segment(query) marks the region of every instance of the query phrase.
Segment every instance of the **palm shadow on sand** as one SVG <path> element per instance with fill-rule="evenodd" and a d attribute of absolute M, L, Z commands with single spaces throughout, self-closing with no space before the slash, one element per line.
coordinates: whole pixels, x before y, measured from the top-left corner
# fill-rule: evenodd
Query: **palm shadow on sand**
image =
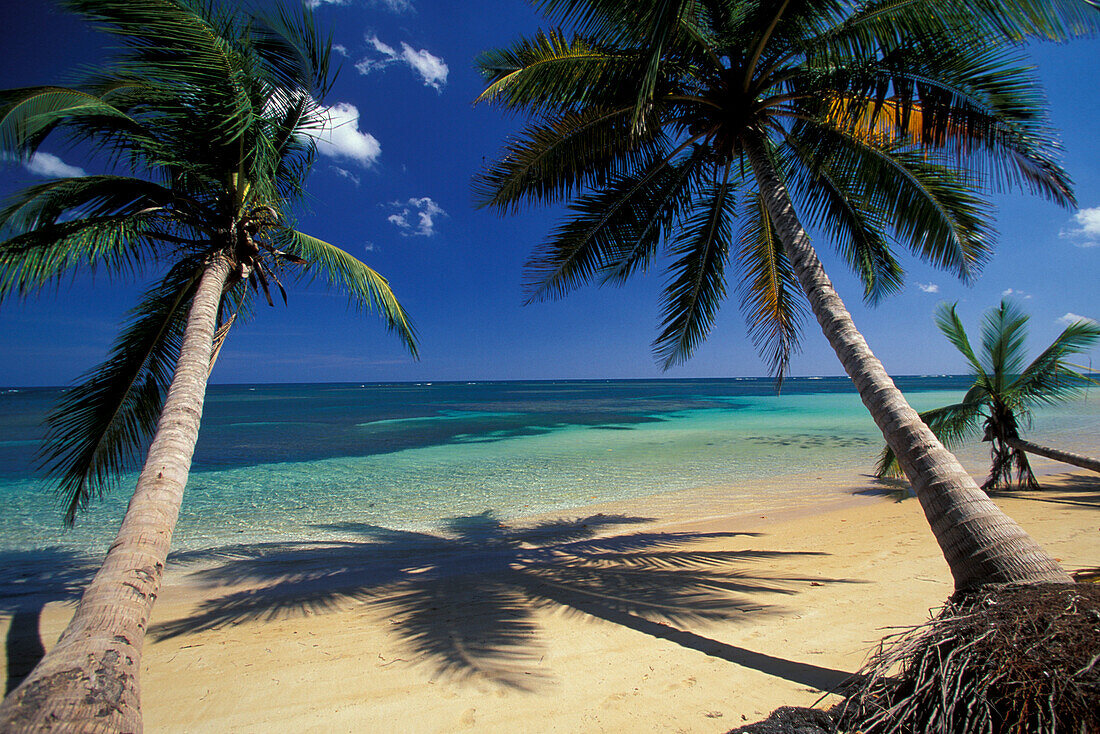
<path fill-rule="evenodd" d="M 6 694 L 11 692 L 39 662 L 45 653 L 39 630 L 41 615 L 47 603 L 58 601 L 76 601 L 98 568 L 95 558 L 70 550 L 53 547 L 31 551 L 0 551 L 0 612 L 11 616 L 5 642 L 6 664 Z"/>
<path fill-rule="evenodd" d="M 695 622 L 747 620 L 780 612 L 778 607 L 755 600 L 760 595 L 787 596 L 808 585 L 843 581 L 804 576 L 774 576 L 749 571 L 752 564 L 783 556 L 824 554 L 758 550 L 690 550 L 683 545 L 751 533 L 645 532 L 605 535 L 599 533 L 649 521 L 645 518 L 603 515 L 509 527 L 489 512 L 446 520 L 439 534 L 346 523 L 318 527 L 353 539 L 237 546 L 176 554 L 169 561 L 178 565 L 218 563 L 192 572 L 192 579 L 210 587 L 239 584 L 253 587 L 201 602 L 191 616 L 155 625 L 150 631 L 158 640 L 247 621 L 336 611 L 358 602 L 389 616 L 392 630 L 401 638 L 411 656 L 434 665 L 438 673 L 459 679 L 473 676 L 529 691 L 550 677 L 539 662 L 545 651 L 534 613 L 540 609 L 589 615 L 723 659 L 822 690 L 836 689 L 849 677 L 848 673 L 751 652 L 681 628 Z"/>

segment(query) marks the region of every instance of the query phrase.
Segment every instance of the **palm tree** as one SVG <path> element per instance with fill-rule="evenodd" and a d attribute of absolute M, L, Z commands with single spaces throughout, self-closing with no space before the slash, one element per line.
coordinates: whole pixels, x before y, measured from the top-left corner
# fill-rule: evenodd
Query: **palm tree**
<path fill-rule="evenodd" d="M 385 279 L 348 253 L 294 228 L 289 207 L 300 198 L 325 118 L 319 101 L 330 87 L 329 41 L 319 35 L 307 10 L 247 15 L 200 0 L 67 0 L 65 5 L 116 37 L 123 47 L 115 61 L 73 88 L 51 86 L 11 90 L 0 95 L 0 148 L 8 155 L 29 156 L 47 135 L 57 131 L 105 156 L 109 164 L 132 175 L 95 175 L 51 181 L 25 189 L 0 212 L 0 297 L 31 294 L 74 270 L 97 270 L 116 275 L 162 270 L 134 311 L 107 361 L 67 394 L 51 417 L 45 458 L 58 482 L 69 522 L 90 499 L 104 492 L 144 440 L 153 437 L 137 485 L 117 537 L 57 644 L 0 708 L 0 730 L 9 731 L 49 729 L 140 731 L 138 680 L 144 634 L 163 571 L 195 445 L 208 375 L 229 327 L 248 311 L 256 294 L 284 290 L 282 279 L 320 276 L 347 293 L 355 307 L 376 311 L 415 355 L 414 331 Z"/>
<path fill-rule="evenodd" d="M 890 244 L 899 243 L 922 259 L 970 281 L 990 252 L 993 241 L 977 186 L 987 180 L 1023 187 L 1065 205 L 1073 200 L 1032 79 L 1005 40 L 1037 35 L 1059 38 L 1100 25 L 1095 8 L 1079 2 L 886 2 L 846 0 L 536 0 L 552 20 L 576 22 L 578 36 L 548 31 L 482 55 L 478 61 L 488 86 L 479 98 L 534 119 L 475 180 L 482 203 L 506 214 L 526 205 L 568 202 L 569 217 L 530 258 L 528 287 L 532 301 L 560 296 L 585 283 L 617 284 L 652 267 L 664 244 L 668 259 L 656 356 L 666 368 L 686 359 L 707 334 L 726 291 L 727 277 L 736 277 L 751 337 L 781 380 L 798 339 L 802 310 L 800 290 L 915 489 L 960 591 L 991 582 L 1069 581 L 1064 571 L 988 499 L 908 405 L 862 337 L 820 263 L 802 221 L 826 232 L 865 285 L 864 297 L 872 303 L 902 285 L 902 269 Z"/>
<path fill-rule="evenodd" d="M 983 318 L 981 356 L 976 354 L 957 314 L 955 304 L 941 304 L 935 316 L 937 326 L 966 359 L 974 382 L 959 403 L 921 413 L 920 417 L 943 443 L 950 447 L 958 445 L 982 432 L 982 440 L 990 443 L 991 469 L 982 489 L 987 491 L 1010 487 L 1014 470 L 1018 487 L 1039 488 L 1025 451 L 1100 472 L 1100 461 L 1076 454 L 1038 445 L 1019 438 L 1019 427 L 1030 422 L 1031 410 L 1040 405 L 1053 405 L 1075 398 L 1091 380 L 1075 370 L 1065 361 L 1068 356 L 1085 352 L 1100 340 L 1100 325 L 1088 320 L 1078 320 L 1071 324 L 1033 361 L 1025 367 L 1026 327 L 1029 317 L 1010 301 L 1002 300 L 999 306 L 988 311 Z M 881 477 L 898 474 L 897 460 L 888 446 L 883 453 L 875 473 Z"/>

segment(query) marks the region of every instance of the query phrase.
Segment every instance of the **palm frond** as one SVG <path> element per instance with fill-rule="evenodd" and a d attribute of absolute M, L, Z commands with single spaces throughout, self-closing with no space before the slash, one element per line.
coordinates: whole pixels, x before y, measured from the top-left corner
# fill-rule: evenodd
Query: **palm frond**
<path fill-rule="evenodd" d="M 934 318 L 936 324 L 939 329 L 967 360 L 974 375 L 988 385 L 990 380 L 982 363 L 972 348 L 965 330 L 957 313 L 957 304 L 950 304 L 943 302 L 937 307 Z"/>
<path fill-rule="evenodd" d="M 358 310 L 376 311 L 384 320 L 389 330 L 397 334 L 414 357 L 418 354 L 415 330 L 409 318 L 393 293 L 387 280 L 356 258 L 332 244 L 293 229 L 281 229 L 276 239 L 282 250 L 306 261 L 305 273 L 315 276 L 320 274 L 332 286 L 347 293 L 351 304 Z"/>
<path fill-rule="evenodd" d="M 512 47 L 484 52 L 475 62 L 489 84 L 476 101 L 497 104 L 509 110 L 521 110 L 529 114 L 556 113 L 577 109 L 588 105 L 611 106 L 634 98 L 624 95 L 624 89 L 633 89 L 638 79 L 638 61 L 635 54 L 621 51 L 612 53 L 601 49 L 579 36 L 568 40 L 561 31 L 538 32 L 534 38 L 518 40 Z"/>
<path fill-rule="evenodd" d="M 845 180 L 848 188 L 858 196 L 853 203 L 867 209 L 887 224 L 896 238 L 915 254 L 931 264 L 950 271 L 965 282 L 972 280 L 991 253 L 994 238 L 986 214 L 990 205 L 976 194 L 973 180 L 955 168 L 934 162 L 920 151 L 894 144 L 873 144 L 825 124 L 809 122 L 795 127 L 790 136 L 794 145 L 806 147 L 817 138 L 818 162 L 807 161 L 808 174 L 816 177 L 821 170 L 835 180 Z M 883 274 L 890 274 L 888 264 Z M 820 185 L 815 179 L 809 183 Z"/>
<path fill-rule="evenodd" d="M 45 137 L 61 123 L 84 117 L 109 118 L 114 125 L 124 122 L 137 126 L 132 119 L 98 97 L 76 90 L 52 86 L 7 90 L 0 97 L 0 153 L 21 157 L 29 157 Z"/>
<path fill-rule="evenodd" d="M 1024 366 L 1026 357 L 1025 346 L 1027 332 L 1026 327 L 1029 317 L 1015 304 L 1008 300 L 1002 300 L 999 306 L 987 312 L 983 318 L 981 328 L 983 355 L 986 373 L 990 375 L 994 392 L 1004 393 L 1010 382 L 1011 377 L 1019 375 Z"/>
<path fill-rule="evenodd" d="M 65 525 L 73 525 L 77 512 L 110 489 L 121 473 L 132 467 L 137 454 L 154 430 L 180 348 L 189 304 L 203 267 L 200 260 L 188 260 L 177 265 L 161 281 L 148 291 L 119 336 L 107 361 L 84 376 L 83 382 L 65 393 L 47 417 L 47 436 L 39 457 L 51 479 L 57 482 L 57 491 L 64 509 Z"/>
<path fill-rule="evenodd" d="M 662 331 L 653 343 L 654 356 L 665 370 L 686 360 L 706 337 L 712 327 L 715 315 L 725 295 L 725 271 L 732 245 L 732 224 L 736 217 L 736 197 L 727 172 L 724 179 L 700 195 L 696 210 L 683 225 L 682 231 L 670 250 L 677 259 L 669 268 L 670 278 L 662 295 Z"/>
<path fill-rule="evenodd" d="M 609 267 L 629 261 L 632 267 L 648 258 L 664 233 L 659 223 L 667 220 L 664 206 L 670 200 L 661 194 L 668 191 L 680 177 L 668 158 L 656 155 L 634 171 L 617 176 L 600 189 L 580 197 L 570 205 L 570 219 L 556 229 L 548 240 L 534 251 L 525 266 L 525 289 L 530 301 L 559 297 L 591 280 Z"/>
<path fill-rule="evenodd" d="M 522 205 L 551 203 L 569 198 L 577 188 L 604 186 L 612 176 L 632 170 L 664 145 L 664 135 L 636 139 L 632 135 L 630 106 L 615 108 L 591 107 L 582 112 L 569 112 L 551 117 L 544 125 L 531 125 L 522 137 L 513 139 L 498 159 L 477 176 L 474 182 L 475 195 L 482 206 L 490 206 L 501 212 L 516 212 Z"/>
<path fill-rule="evenodd" d="M 741 300 L 741 306 L 750 338 L 760 354 L 767 360 L 770 372 L 776 379 L 776 390 L 780 391 L 791 358 L 798 347 L 802 323 L 806 313 L 804 297 L 763 200 L 757 192 L 747 197 L 741 218 L 742 226 L 738 236 L 741 245 L 738 256 L 741 275 L 738 288 Z"/>
<path fill-rule="evenodd" d="M 887 227 L 883 213 L 874 208 L 874 201 L 865 188 L 848 176 L 842 166 L 833 171 L 835 160 L 822 157 L 806 146 L 806 142 L 791 134 L 784 141 L 793 155 L 787 156 L 788 164 L 783 166 L 796 198 L 803 204 L 803 210 L 808 223 L 822 228 L 830 235 L 834 245 L 863 283 L 865 302 L 875 304 L 889 294 L 900 290 L 903 284 L 904 273 L 883 233 Z"/>
<path fill-rule="evenodd" d="M 157 184 L 132 177 L 102 175 L 57 179 L 30 186 L 14 195 L 0 212 L 0 232 L 10 235 L 25 233 L 40 227 L 57 224 L 61 217 L 67 219 L 132 216 L 173 205 L 193 206 L 193 202 L 182 201 L 175 193 Z"/>
<path fill-rule="evenodd" d="M 59 284 L 63 277 L 77 268 L 85 268 L 93 272 L 101 267 L 114 274 L 131 273 L 143 265 L 156 260 L 158 253 L 145 236 L 145 230 L 156 214 L 121 215 L 123 216 L 92 217 L 46 225 L 11 238 L 0 245 L 0 300 L 13 294 L 24 297 L 52 283 Z"/>
<path fill-rule="evenodd" d="M 1066 360 L 1069 356 L 1084 353 L 1100 342 L 1100 325 L 1093 321 L 1081 319 L 1071 324 L 1037 357 L 1022 372 L 1009 388 L 1014 400 L 1026 405 L 1044 404 L 1051 405 L 1067 401 L 1079 395 L 1081 390 L 1093 383 L 1091 379 L 1074 369 Z"/>

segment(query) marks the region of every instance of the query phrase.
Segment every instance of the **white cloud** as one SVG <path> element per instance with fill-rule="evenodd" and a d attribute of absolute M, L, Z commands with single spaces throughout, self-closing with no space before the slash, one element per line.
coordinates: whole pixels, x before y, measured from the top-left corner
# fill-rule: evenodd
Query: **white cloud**
<path fill-rule="evenodd" d="M 337 5 L 343 5 L 347 3 L 347 0 L 304 0 L 304 4 L 311 9 L 315 9 L 322 5 L 328 4 Z"/>
<path fill-rule="evenodd" d="M 396 212 L 387 217 L 387 221 L 396 226 L 403 236 L 424 236 L 429 237 L 434 234 L 435 218 L 448 216 L 446 212 L 429 197 L 412 197 L 406 203 L 398 202 L 391 202 L 390 206 Z M 409 219 L 414 213 L 416 217 L 415 226 Z"/>
<path fill-rule="evenodd" d="M 1073 217 L 1078 227 L 1062 229 L 1058 236 L 1071 240 L 1076 246 L 1084 248 L 1100 246 L 1100 206 L 1078 210 Z"/>
<path fill-rule="evenodd" d="M 339 55 L 346 58 L 350 55 L 348 50 L 345 45 L 339 44 L 332 44 L 331 49 Z"/>
<path fill-rule="evenodd" d="M 1030 300 L 1033 296 L 1024 292 L 1010 288 L 1002 290 L 1001 297 L 1014 297 L 1026 300 Z"/>
<path fill-rule="evenodd" d="M 353 182 L 355 186 L 359 186 L 361 181 L 359 176 L 346 169 L 336 166 L 331 166 L 331 169 L 339 176 L 347 179 Z"/>
<path fill-rule="evenodd" d="M 938 293 L 940 289 L 938 284 L 932 283 L 926 283 L 928 284 L 918 282 L 917 285 L 920 290 L 926 293 Z"/>
<path fill-rule="evenodd" d="M 67 164 L 58 157 L 49 153 L 35 152 L 29 160 L 23 162 L 24 168 L 33 174 L 46 177 L 58 178 L 81 177 L 86 175 L 85 171 L 81 168 Z"/>
<path fill-rule="evenodd" d="M 449 70 L 442 58 L 435 56 L 423 49 L 415 51 L 407 44 L 402 41 L 402 59 L 421 76 L 426 86 L 430 86 L 438 91 L 442 91 L 442 86 L 446 85 Z"/>
<path fill-rule="evenodd" d="M 364 244 L 364 251 L 369 252 L 376 251 L 376 247 L 374 243 L 369 241 Z"/>
<path fill-rule="evenodd" d="M 412 0 L 372 0 L 371 5 L 380 5 L 398 14 L 409 12 L 414 10 Z"/>
<path fill-rule="evenodd" d="M 316 135 L 318 150 L 321 154 L 331 157 L 352 159 L 364 166 L 370 166 L 377 160 L 381 153 L 380 143 L 372 134 L 359 131 L 359 110 L 349 103 L 339 103 L 330 107 L 321 107 L 321 113 L 327 120 L 323 130 Z"/>
<path fill-rule="evenodd" d="M 1096 323 L 1095 320 L 1069 312 L 1068 312 L 1056 320 L 1057 323 L 1067 326 L 1079 321 L 1086 321 Z"/>
<path fill-rule="evenodd" d="M 355 66 L 359 73 L 365 75 L 377 70 L 383 69 L 395 63 L 403 63 L 419 75 L 426 86 L 430 86 L 439 91 L 446 85 L 449 69 L 442 58 L 435 56 L 425 49 L 416 50 L 402 41 L 400 53 L 394 48 L 379 39 L 375 34 L 367 38 L 367 42 L 379 56 L 362 58 Z"/>

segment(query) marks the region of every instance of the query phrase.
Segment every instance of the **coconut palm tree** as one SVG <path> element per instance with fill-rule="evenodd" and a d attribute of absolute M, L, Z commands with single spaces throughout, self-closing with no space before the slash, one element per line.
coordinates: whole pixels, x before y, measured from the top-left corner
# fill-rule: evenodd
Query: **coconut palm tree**
<path fill-rule="evenodd" d="M 1025 451 L 1100 472 L 1100 461 L 1025 441 L 1019 435 L 1019 427 L 1029 423 L 1032 409 L 1041 405 L 1054 405 L 1080 396 L 1082 389 L 1092 381 L 1065 361 L 1071 355 L 1084 353 L 1100 340 L 1100 324 L 1086 320 L 1078 320 L 1071 324 L 1033 361 L 1025 367 L 1026 327 L 1029 317 L 1010 301 L 1002 300 L 999 306 L 986 312 L 982 325 L 981 357 L 975 352 L 956 312 L 956 304 L 940 304 L 935 317 L 937 326 L 966 359 L 974 382 L 959 403 L 920 413 L 921 419 L 946 446 L 954 447 L 982 433 L 982 440 L 990 443 L 991 469 L 982 489 L 987 491 L 1010 487 L 1015 470 L 1017 487 L 1039 489 Z M 886 447 L 875 471 L 879 477 L 897 475 L 898 467 L 893 451 Z"/>
<path fill-rule="evenodd" d="M 528 269 L 531 300 L 554 298 L 586 283 L 617 284 L 654 266 L 664 248 L 667 259 L 661 330 L 653 348 L 666 368 L 687 358 L 708 333 L 731 278 L 737 281 L 751 337 L 781 379 L 798 338 L 803 296 L 914 487 L 960 590 L 991 582 L 1069 581 L 1063 570 L 991 502 L 912 410 L 867 345 L 825 272 L 803 224 L 823 230 L 864 283 L 864 297 L 872 302 L 901 287 L 903 272 L 891 244 L 899 244 L 926 261 L 970 281 L 992 249 L 992 235 L 977 186 L 986 181 L 1020 186 L 1063 204 L 1073 201 L 1069 183 L 1057 160 L 1035 83 L 1006 41 L 1032 35 L 1059 37 L 1100 26 L 1100 14 L 1089 4 L 1069 2 L 869 2 L 853 0 L 534 0 L 553 21 L 575 23 L 577 35 L 548 31 L 483 54 L 478 61 L 488 86 L 479 99 L 531 117 L 531 123 L 474 182 L 482 203 L 506 214 L 528 205 L 568 202 L 568 218 L 530 258 Z"/>
<path fill-rule="evenodd" d="M 248 15 L 201 0 L 69 0 L 64 4 L 115 37 L 122 46 L 115 60 L 74 87 L 51 86 L 10 90 L 0 95 L 0 146 L 6 155 L 29 156 L 46 136 L 59 133 L 101 155 L 115 173 L 49 181 L 22 191 L 0 213 L 0 297 L 28 295 L 79 269 L 118 275 L 160 273 L 132 314 L 107 361 L 67 394 L 51 417 L 45 459 L 58 483 L 68 518 L 105 490 L 141 444 L 151 436 L 145 462 L 117 537 L 57 644 L 0 708 L 0 730 L 141 730 L 138 684 L 143 637 L 160 581 L 195 446 L 208 375 L 229 327 L 248 312 L 254 298 L 278 288 L 285 300 L 284 280 L 321 278 L 347 293 L 353 306 L 376 311 L 415 355 L 415 333 L 385 279 L 347 252 L 295 229 L 290 207 L 301 195 L 325 118 L 319 101 L 330 87 L 329 46 L 305 9 Z"/>

